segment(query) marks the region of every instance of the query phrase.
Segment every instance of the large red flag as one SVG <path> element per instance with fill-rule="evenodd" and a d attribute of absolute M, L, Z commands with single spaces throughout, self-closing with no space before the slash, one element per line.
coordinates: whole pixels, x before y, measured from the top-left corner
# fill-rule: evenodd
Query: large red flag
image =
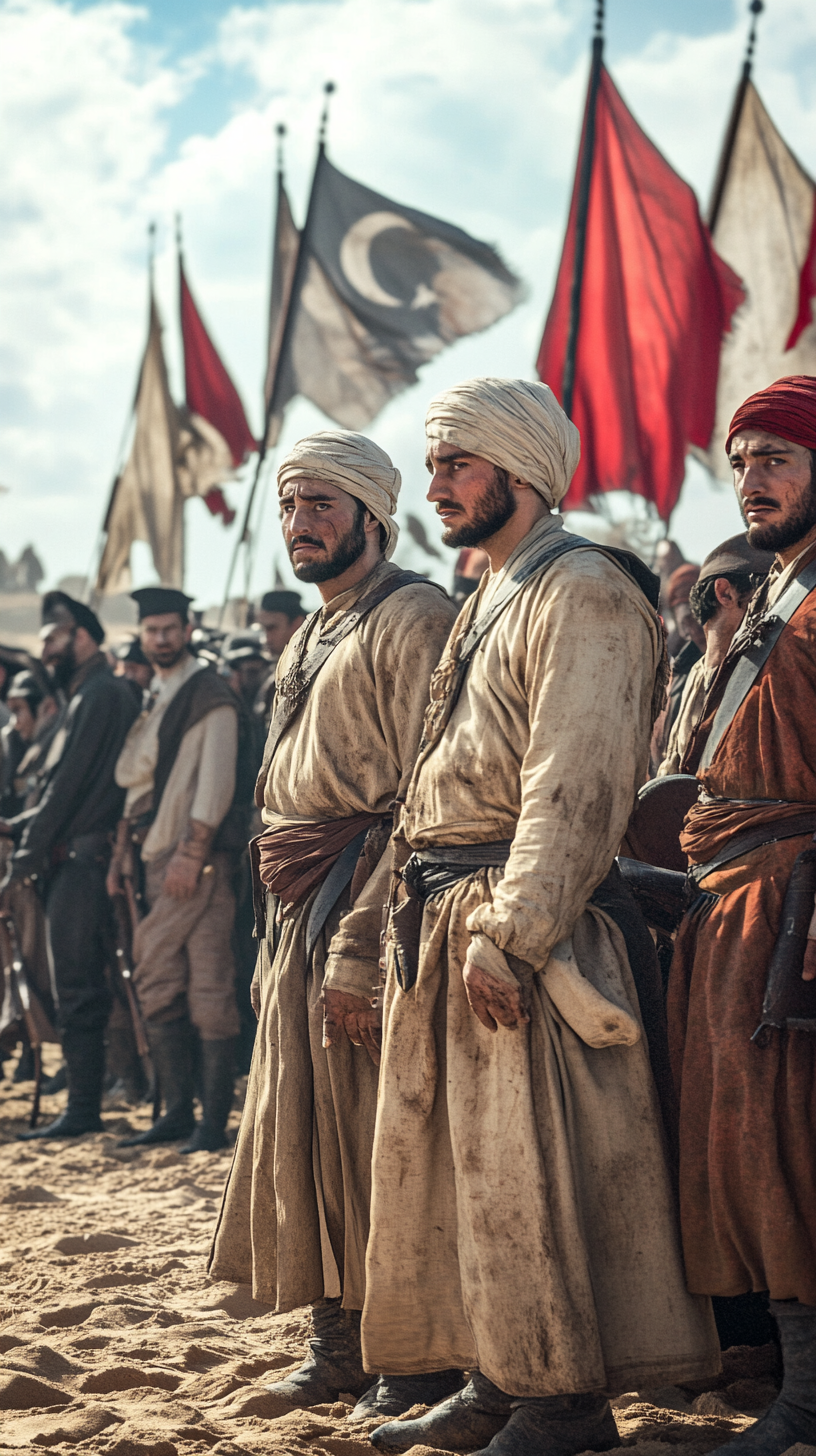
<path fill-rule="evenodd" d="M 220 432 L 230 449 L 233 465 L 238 466 L 251 453 L 257 449 L 257 444 L 249 427 L 239 395 L 205 327 L 188 286 L 181 257 L 179 257 L 181 323 L 184 351 L 186 404 L 191 412 L 200 416 Z"/>
<path fill-rule="evenodd" d="M 633 119 L 604 66 L 600 66 L 571 417 L 581 432 L 581 461 L 563 506 L 576 509 L 593 494 L 624 488 L 654 503 L 661 518 L 667 522 L 680 494 L 688 445 L 707 446 L 712 434 L 721 341 L 744 294 L 739 278 L 715 253 L 692 190 L 673 170 Z M 570 320 L 582 161 L 587 143 L 586 115 L 563 253 L 537 364 L 538 375 L 561 397 Z"/>

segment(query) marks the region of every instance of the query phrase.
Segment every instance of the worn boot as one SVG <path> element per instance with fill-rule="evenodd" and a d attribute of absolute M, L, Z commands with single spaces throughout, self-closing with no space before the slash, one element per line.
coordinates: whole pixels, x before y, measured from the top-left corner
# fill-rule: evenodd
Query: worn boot
<path fill-rule="evenodd" d="M 164 1114 L 145 1132 L 120 1140 L 118 1146 L 146 1146 L 183 1139 L 189 1136 L 195 1125 L 193 1110 L 193 1059 L 191 1026 L 185 1017 L 164 1023 L 146 1022 L 146 1031 L 158 1087 L 165 1106 Z"/>
<path fill-rule="evenodd" d="M 63 1035 L 63 1049 L 67 1071 L 68 1101 L 65 1111 L 51 1124 L 18 1134 L 18 1140 L 28 1141 L 41 1139 L 74 1137 L 103 1130 L 100 1109 L 105 1060 L 103 1027 L 77 1030 L 67 1029 Z"/>
<path fill-rule="evenodd" d="M 375 1382 L 360 1399 L 348 1419 L 354 1421 L 375 1418 L 386 1420 L 395 1418 L 418 1404 L 433 1406 L 455 1392 L 461 1390 L 465 1383 L 464 1373 L 458 1370 L 450 1369 L 442 1371 L 411 1375 L 379 1375 Z"/>
<path fill-rule="evenodd" d="M 200 1074 L 203 1120 L 195 1126 L 192 1136 L 178 1151 L 183 1154 L 199 1151 L 214 1151 L 227 1146 L 225 1130 L 232 1103 L 234 1083 L 234 1059 L 236 1038 L 202 1041 Z"/>
<path fill-rule="evenodd" d="M 309 1342 L 310 1354 L 302 1366 L 288 1378 L 266 1387 L 271 1393 L 284 1397 L 295 1406 L 303 1407 L 334 1402 L 342 1392 L 357 1397 L 373 1383 L 374 1377 L 363 1370 L 360 1336 L 361 1311 L 342 1309 L 340 1298 L 323 1299 L 312 1307 L 313 1334 Z"/>
<path fill-rule="evenodd" d="M 783 1362 L 783 1383 L 778 1397 L 763 1417 L 725 1446 L 717 1449 L 712 1456 L 721 1452 L 736 1456 L 780 1456 L 794 1445 L 816 1446 L 816 1307 L 803 1304 L 796 1300 L 776 1301 L 770 1300 L 770 1311 L 779 1328 Z"/>
<path fill-rule="evenodd" d="M 599 1394 L 580 1394 L 548 1398 L 514 1399 L 512 1415 L 503 1428 L 477 1456 L 538 1456 L 546 1450 L 547 1456 L 576 1456 L 585 1451 L 606 1451 L 621 1444 L 613 1413 L 606 1397 Z"/>
<path fill-rule="evenodd" d="M 368 1437 L 377 1450 L 383 1452 L 406 1452 L 416 1444 L 446 1451 L 474 1451 L 487 1445 L 506 1424 L 512 1414 L 515 1398 L 504 1393 L 479 1371 L 474 1371 L 467 1385 L 420 1418 L 410 1421 L 393 1421 L 375 1429 Z"/>

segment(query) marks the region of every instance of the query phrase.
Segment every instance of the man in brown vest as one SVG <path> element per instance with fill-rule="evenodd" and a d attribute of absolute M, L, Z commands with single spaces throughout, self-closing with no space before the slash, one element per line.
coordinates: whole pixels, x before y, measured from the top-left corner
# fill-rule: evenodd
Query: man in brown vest
<path fill-rule="evenodd" d="M 294 1406 L 309 1406 L 365 1392 L 373 1383 L 362 1367 L 359 1327 L 365 1292 L 365 1256 L 369 1221 L 370 1167 L 377 1094 L 378 1032 L 371 1002 L 377 982 L 382 909 L 387 896 L 392 809 L 407 785 L 418 746 L 430 679 L 456 612 L 442 590 L 390 564 L 398 533 L 393 517 L 401 477 L 385 453 L 362 435 L 332 430 L 301 440 L 279 466 L 278 481 L 284 537 L 297 579 L 318 584 L 322 603 L 285 647 L 278 666 L 275 706 L 256 795 L 267 828 L 257 843 L 262 939 L 256 975 L 259 1023 L 243 1121 L 212 1254 L 213 1277 L 252 1284 L 255 1297 L 282 1311 L 313 1304 L 311 1356 L 296 1374 L 271 1388 Z M 376 1384 L 360 1414 L 401 1412 L 417 1401 L 433 1403 L 461 1383 L 458 1372 L 444 1371 L 428 1377 Z"/>
<path fill-rule="evenodd" d="M 110 895 L 118 893 L 133 833 L 140 841 L 147 912 L 134 935 L 134 977 L 165 1112 L 149 1129 L 124 1143 L 146 1145 L 190 1137 L 180 1151 L 216 1150 L 226 1144 L 225 1127 L 232 1100 L 234 1050 L 239 1028 L 231 938 L 234 910 L 232 851 L 239 850 L 247 835 L 236 799 L 240 709 L 238 700 L 223 678 L 190 653 L 189 597 L 174 588 L 150 587 L 132 593 L 139 609 L 141 645 L 156 674 L 144 710 L 131 729 L 116 763 L 116 780 L 128 793 L 107 882 Z M 196 1126 L 193 1113 L 196 1032 L 200 1038 L 202 1122 Z"/>

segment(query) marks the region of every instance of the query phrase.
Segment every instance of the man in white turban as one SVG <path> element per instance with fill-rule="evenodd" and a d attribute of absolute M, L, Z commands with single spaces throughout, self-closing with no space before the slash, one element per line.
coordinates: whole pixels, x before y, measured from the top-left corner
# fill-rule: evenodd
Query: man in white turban
<path fill-rule="evenodd" d="M 277 663 L 275 705 L 255 796 L 266 830 L 253 844 L 259 952 L 252 994 L 259 1020 L 246 1103 L 211 1259 L 213 1277 L 252 1285 L 255 1298 L 282 1312 L 313 1304 L 311 1355 L 296 1373 L 272 1387 L 280 1413 L 374 1390 L 367 1403 L 384 1415 L 438 1400 L 462 1382 L 458 1372 L 397 1381 L 384 1393 L 362 1367 L 360 1338 L 380 1036 L 371 1002 L 377 983 L 382 910 L 387 894 L 392 805 L 407 785 L 417 750 L 429 683 L 456 612 L 440 588 L 389 563 L 398 532 L 393 518 L 401 475 L 378 445 L 360 435 L 338 430 L 317 433 L 297 443 L 279 466 L 278 485 L 284 539 L 297 579 L 317 584 L 323 605 L 294 634 Z"/>
<path fill-rule="evenodd" d="M 579 458 L 579 436 L 546 386 L 518 380 L 476 379 L 433 399 L 427 414 L 429 496 L 444 524 L 446 545 L 482 547 L 491 565 L 456 622 L 433 681 L 422 743 L 394 839 L 397 865 L 386 942 L 388 974 L 363 1332 L 366 1368 L 392 1373 L 460 1367 L 472 1372 L 467 1386 L 418 1419 L 384 1424 L 370 1437 L 378 1451 L 401 1452 L 415 1446 L 505 1456 L 567 1456 L 620 1444 L 606 1393 L 692 1380 L 720 1368 L 710 1302 L 686 1293 L 654 1071 L 665 1066 L 665 1033 L 653 942 L 615 867 L 615 856 L 646 767 L 653 712 L 662 695 L 662 636 L 656 612 L 658 581 L 636 558 L 570 536 L 552 509 L 563 498 Z"/>

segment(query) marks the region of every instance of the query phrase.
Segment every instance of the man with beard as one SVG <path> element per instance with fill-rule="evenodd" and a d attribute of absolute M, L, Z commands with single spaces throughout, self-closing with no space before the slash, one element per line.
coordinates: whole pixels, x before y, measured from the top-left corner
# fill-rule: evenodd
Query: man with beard
<path fill-rule="evenodd" d="M 785 1375 L 780 1395 L 765 1417 L 727 1447 L 743 1456 L 776 1456 L 797 1443 L 816 1445 L 816 1047 L 813 1034 L 792 1025 L 754 1037 L 760 1025 L 769 964 L 781 929 L 783 903 L 794 863 L 816 829 L 816 481 L 816 378 L 791 376 L 748 398 L 732 419 L 727 447 L 750 546 L 777 553 L 768 578 L 756 594 L 715 680 L 682 766 L 701 781 L 701 799 L 690 811 L 681 840 L 698 886 L 709 893 L 691 909 L 679 932 L 669 985 L 670 1044 L 680 1101 L 681 1215 L 689 1288 L 724 1297 L 768 1290 L 781 1341 Z M 807 981 L 816 978 L 816 914 L 801 967 L 792 968 Z"/>
<path fill-rule="evenodd" d="M 114 778 L 115 762 L 138 708 L 126 684 L 113 676 L 101 647 L 105 629 L 91 609 L 58 590 L 44 596 L 42 660 L 67 698 L 66 715 L 48 754 L 49 771 L 45 790 L 23 833 L 3 885 L 19 880 L 39 883 L 44 887 L 49 956 L 68 1080 L 68 1105 L 54 1123 L 19 1135 L 23 1140 L 76 1136 L 103 1129 L 99 1114 L 105 1065 L 104 1032 L 111 1004 L 105 971 L 110 937 L 110 909 L 105 889 L 111 835 L 121 811 L 123 795 Z"/>
<path fill-rule="evenodd" d="M 256 977 L 259 1023 L 244 1115 L 210 1262 L 213 1278 L 252 1284 L 255 1297 L 282 1312 L 313 1304 L 311 1355 L 297 1373 L 270 1388 L 292 1406 L 313 1406 L 349 1392 L 358 1397 L 373 1383 L 362 1367 L 359 1330 L 365 1287 L 364 1262 L 369 1219 L 370 1163 L 377 1095 L 378 1029 L 372 999 L 377 983 L 382 910 L 387 894 L 393 804 L 405 790 L 416 753 L 431 675 L 456 613 L 442 590 L 390 563 L 399 532 L 393 518 L 401 476 L 378 445 L 356 433 L 325 430 L 300 441 L 280 464 L 278 482 L 284 539 L 298 580 L 317 583 L 323 603 L 285 648 L 278 666 L 276 703 L 255 796 L 267 828 L 256 842 L 260 952 Z M 417 1401 L 432 1403 L 462 1382 L 457 1371 L 374 1387 L 361 1414 L 401 1412 Z"/>
<path fill-rule="evenodd" d="M 235 905 L 232 883 L 234 853 L 244 846 L 248 813 L 242 816 L 241 792 L 236 793 L 239 746 L 239 700 L 223 678 L 190 654 L 189 597 L 175 588 L 149 587 L 131 593 L 139 608 L 141 645 L 155 672 L 149 702 L 130 731 L 116 763 L 116 781 L 128 794 L 108 878 L 109 894 L 119 894 L 123 876 L 131 872 L 132 843 L 140 843 L 147 912 L 134 935 L 134 980 L 165 1112 L 148 1130 L 124 1141 L 124 1146 L 149 1145 L 189 1137 L 181 1152 L 213 1151 L 226 1145 L 225 1129 L 233 1092 L 235 1042 L 239 1031 L 231 937 Z M 200 1037 L 202 1123 L 194 1121 L 195 1033 Z"/>
<path fill-rule="evenodd" d="M 395 839 L 403 865 L 387 933 L 388 985 L 373 1177 L 363 1348 L 366 1367 L 388 1372 L 460 1366 L 472 1372 L 467 1386 L 419 1419 L 383 1425 L 370 1438 L 379 1451 L 487 1449 L 491 1456 L 567 1456 L 620 1444 L 607 1394 L 694 1379 L 720 1367 L 710 1304 L 686 1294 L 670 1177 L 636 985 L 658 980 L 652 946 L 643 953 L 614 860 L 645 767 L 651 726 L 665 680 L 655 577 L 634 557 L 569 535 L 555 511 L 579 460 L 579 435 L 545 384 L 476 378 L 432 400 L 426 422 L 431 489 L 448 545 L 483 546 L 491 565 L 458 619 L 433 679 L 424 735 Z"/>

